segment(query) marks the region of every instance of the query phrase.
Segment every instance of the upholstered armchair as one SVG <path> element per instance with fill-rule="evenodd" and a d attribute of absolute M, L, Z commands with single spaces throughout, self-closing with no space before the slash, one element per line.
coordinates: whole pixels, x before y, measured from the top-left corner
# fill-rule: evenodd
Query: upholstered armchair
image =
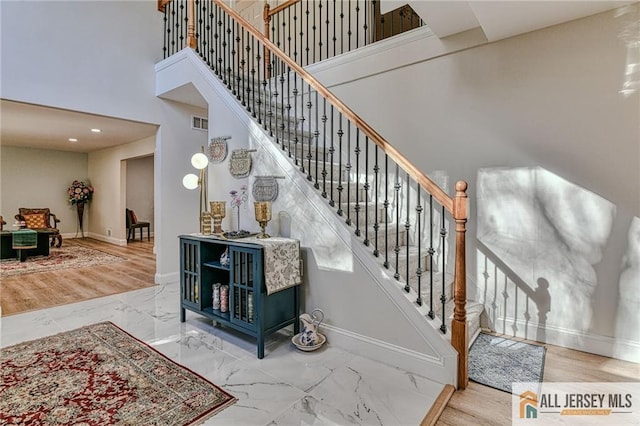
<path fill-rule="evenodd" d="M 62 244 L 62 237 L 58 228 L 57 225 L 60 221 L 55 214 L 51 213 L 49 208 L 19 208 L 19 214 L 15 215 L 15 219 L 25 223 L 25 227 L 29 229 L 47 231 L 51 233 L 51 241 L 50 245 L 53 247 L 56 242 L 58 249 Z"/>

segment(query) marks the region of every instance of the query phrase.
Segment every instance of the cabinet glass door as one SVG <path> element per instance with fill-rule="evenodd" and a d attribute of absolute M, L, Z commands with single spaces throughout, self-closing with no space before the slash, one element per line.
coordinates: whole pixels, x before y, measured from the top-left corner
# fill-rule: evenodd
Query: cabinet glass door
<path fill-rule="evenodd" d="M 199 242 L 193 241 L 183 240 L 181 246 L 181 284 L 181 297 L 184 304 L 192 306 L 199 309 L 200 305 L 199 282 L 200 274 Z"/>
<path fill-rule="evenodd" d="M 255 321 L 256 317 L 255 306 L 256 306 L 259 288 L 259 277 L 257 269 L 259 251 L 252 249 L 237 248 L 235 247 L 230 250 L 231 260 L 231 284 L 230 305 L 231 321 L 248 329 L 256 329 Z"/>

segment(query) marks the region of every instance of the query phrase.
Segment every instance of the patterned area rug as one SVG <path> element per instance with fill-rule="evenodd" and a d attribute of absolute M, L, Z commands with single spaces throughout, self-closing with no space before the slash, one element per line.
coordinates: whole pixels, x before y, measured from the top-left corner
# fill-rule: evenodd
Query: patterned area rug
<path fill-rule="evenodd" d="M 475 382 L 510 393 L 512 382 L 542 382 L 546 347 L 534 345 L 487 334 L 481 332 L 469 350 L 469 378 Z"/>
<path fill-rule="evenodd" d="M 40 256 L 28 257 L 25 262 L 21 262 L 15 259 L 7 259 L 0 261 L 0 277 L 6 277 L 24 274 L 35 273 L 68 268 L 78 268 L 110 263 L 126 260 L 124 258 L 86 247 L 75 245 L 68 245 L 60 248 L 51 248 L 49 256 Z"/>
<path fill-rule="evenodd" d="M 2 350 L 0 355 L 2 379 L 0 383 L 0 424 L 66 425 L 70 424 L 99 425 L 123 424 L 130 425 L 189 425 L 203 421 L 236 401 L 234 397 L 195 373 L 177 364 L 109 322 L 104 322 L 48 337 L 15 345 Z"/>

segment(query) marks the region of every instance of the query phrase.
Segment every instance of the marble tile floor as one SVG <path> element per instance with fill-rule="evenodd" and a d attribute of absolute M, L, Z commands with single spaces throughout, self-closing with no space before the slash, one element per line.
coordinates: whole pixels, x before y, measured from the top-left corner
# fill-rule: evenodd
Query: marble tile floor
<path fill-rule="evenodd" d="M 419 425 L 443 386 L 428 379 L 332 347 L 330 341 L 322 348 L 314 352 L 300 352 L 291 343 L 291 330 L 284 330 L 267 338 L 264 359 L 256 359 L 255 340 L 223 327 L 214 327 L 210 320 L 188 311 L 186 323 L 179 322 L 179 284 L 167 284 L 87 301 L 0 318 L 0 348 L 102 321 L 111 321 L 178 363 L 202 375 L 238 398 L 237 403 L 206 421 L 208 425 Z"/>

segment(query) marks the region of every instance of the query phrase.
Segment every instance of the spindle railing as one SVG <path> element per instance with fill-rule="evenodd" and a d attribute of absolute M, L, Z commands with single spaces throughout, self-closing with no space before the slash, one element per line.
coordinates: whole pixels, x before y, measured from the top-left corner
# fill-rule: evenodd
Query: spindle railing
<path fill-rule="evenodd" d="M 317 0 L 313 1 L 289 0 L 273 8 L 266 1 L 263 13 L 264 35 L 299 65 L 304 66 L 363 47 L 376 41 L 422 26 L 424 22 L 408 4 L 383 14 L 380 13 L 380 1 L 372 0 Z M 267 51 L 265 57 L 269 60 Z"/>
<path fill-rule="evenodd" d="M 455 183 L 455 195 L 451 197 L 339 99 L 271 41 L 220 0 L 174 0 L 163 5 L 165 16 L 165 57 L 194 42 L 195 50 L 212 71 L 279 146 L 310 182 L 363 241 L 393 274 L 406 292 L 415 291 L 417 306 L 423 309 L 424 295 L 429 295 L 427 317 L 439 322 L 441 333 L 448 332 L 445 309 L 448 298 L 447 286 L 451 281 L 447 270 L 449 256 L 453 257 L 453 293 L 454 311 L 451 326 L 451 343 L 458 353 L 458 388 L 464 389 L 468 381 L 467 360 L 465 238 L 467 215 L 467 184 L 463 180 Z M 451 228 L 455 221 L 455 239 Z M 439 280 L 442 289 L 436 289 Z"/>

